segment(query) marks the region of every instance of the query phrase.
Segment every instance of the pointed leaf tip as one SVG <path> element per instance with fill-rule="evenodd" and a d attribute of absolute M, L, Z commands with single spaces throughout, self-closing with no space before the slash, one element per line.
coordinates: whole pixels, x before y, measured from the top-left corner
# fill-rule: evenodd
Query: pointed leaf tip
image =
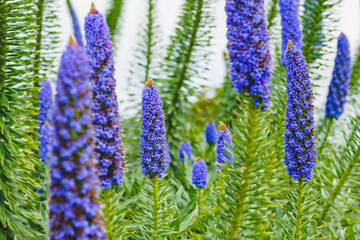
<path fill-rule="evenodd" d="M 148 87 L 154 86 L 153 80 L 151 79 L 149 79 L 146 83 L 145 85 Z"/>
<path fill-rule="evenodd" d="M 96 11 L 98 10 L 96 10 L 94 2 L 92 2 L 91 5 L 90 13 L 94 15 L 95 13 L 96 15 Z"/>
<path fill-rule="evenodd" d="M 294 46 L 291 40 L 289 40 L 287 45 L 287 49 L 290 49 Z"/>
<path fill-rule="evenodd" d="M 221 121 L 220 122 L 219 127 L 219 131 L 222 130 L 226 131 L 226 129 L 227 129 L 225 124 Z"/>
<path fill-rule="evenodd" d="M 202 158 L 200 157 L 198 157 L 197 160 L 198 161 L 202 160 Z"/>

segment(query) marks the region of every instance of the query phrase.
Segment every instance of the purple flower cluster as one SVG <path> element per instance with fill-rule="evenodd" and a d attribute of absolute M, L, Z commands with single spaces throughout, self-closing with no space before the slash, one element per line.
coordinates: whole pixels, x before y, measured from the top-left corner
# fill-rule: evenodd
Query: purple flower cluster
<path fill-rule="evenodd" d="M 227 14 L 227 33 L 229 57 L 231 65 L 230 74 L 233 88 L 239 92 L 246 91 L 253 97 L 255 106 L 258 107 L 263 104 L 263 109 L 267 110 L 269 108 L 270 90 L 270 84 L 272 73 L 272 63 L 269 45 L 270 37 L 267 28 L 266 19 L 264 9 L 264 0 L 226 0 L 226 5 L 225 9 Z"/>
<path fill-rule="evenodd" d="M 224 123 L 220 121 L 219 130 L 217 134 L 216 155 L 216 160 L 219 164 L 223 164 L 230 163 L 232 167 L 233 165 L 233 158 L 232 160 L 233 154 L 230 146 L 234 146 L 233 145 L 231 134 Z M 222 170 L 220 166 L 218 164 L 218 170 Z"/>
<path fill-rule="evenodd" d="M 38 122 L 39 127 L 38 131 L 40 135 L 39 140 L 40 144 L 39 145 L 39 155 L 40 159 L 43 163 L 47 164 L 50 156 L 51 128 L 50 124 L 54 108 L 52 89 L 50 83 L 45 78 L 41 83 L 41 88 L 39 92 L 39 113 L 38 117 L 39 123 Z"/>
<path fill-rule="evenodd" d="M 142 97 L 142 112 L 141 135 L 141 143 L 140 141 L 141 148 L 140 155 L 142 159 L 141 165 L 142 169 L 142 173 L 150 178 L 153 178 L 158 175 L 161 179 L 169 166 L 170 157 L 167 148 L 167 142 L 165 132 L 165 119 L 162 107 L 162 102 L 159 94 L 151 79 L 146 84 L 143 90 Z"/>
<path fill-rule="evenodd" d="M 190 142 L 185 139 L 181 144 L 179 150 L 179 155 L 181 163 L 183 163 L 184 162 L 185 154 L 187 155 L 189 162 L 191 162 L 192 150 L 192 148 Z"/>
<path fill-rule="evenodd" d="M 213 121 L 209 122 L 207 122 L 205 126 L 205 134 L 206 142 L 209 144 L 215 144 L 216 142 L 216 123 Z"/>
<path fill-rule="evenodd" d="M 300 50 L 289 41 L 285 56 L 285 61 L 287 80 L 287 108 L 285 114 L 285 129 L 286 131 L 284 136 L 285 144 L 285 157 L 284 161 L 287 166 L 287 173 L 296 180 L 303 179 L 305 182 L 311 179 L 313 170 L 316 163 L 316 154 L 314 140 L 314 129 L 313 110 L 314 112 L 313 102 L 312 83 L 310 82 L 308 70 L 304 57 L 302 55 Z"/>
<path fill-rule="evenodd" d="M 335 61 L 335 66 L 333 71 L 332 80 L 329 88 L 329 92 L 327 97 L 326 110 L 326 118 L 334 118 L 338 119 L 344 111 L 344 106 L 346 102 L 346 98 L 350 82 L 351 72 L 351 61 L 349 43 L 346 35 L 342 34 L 338 37 L 337 54 Z"/>
<path fill-rule="evenodd" d="M 85 19 L 85 35 L 87 43 L 86 47 L 86 51 L 89 57 L 90 65 L 90 78 L 92 86 L 93 98 L 91 106 L 93 111 L 93 123 L 96 135 L 96 151 L 98 155 L 98 163 L 97 167 L 100 175 L 101 186 L 105 189 L 111 188 L 112 184 L 119 185 L 123 184 L 124 156 L 121 141 L 121 132 L 120 117 L 118 111 L 118 104 L 115 90 L 116 82 L 114 78 L 113 55 L 114 50 L 110 38 L 109 29 L 103 15 L 98 12 L 92 4 L 90 12 Z"/>
<path fill-rule="evenodd" d="M 96 170 L 93 143 L 93 132 L 91 120 L 91 110 L 90 106 L 91 100 L 90 82 L 88 76 L 89 70 L 88 63 L 88 59 L 82 48 L 71 38 L 69 45 L 62 56 L 59 70 L 56 90 L 57 90 L 55 110 L 53 118 L 54 135 L 52 143 L 52 155 L 50 161 L 51 180 L 50 185 L 49 224 L 50 232 L 49 239 L 54 240 L 75 239 L 106 240 L 104 223 L 100 213 L 100 204 L 98 200 L 99 188 L 99 183 Z"/>
<path fill-rule="evenodd" d="M 74 8 L 73 8 L 71 3 L 70 0 L 67 0 L 67 4 L 69 9 L 72 20 L 74 35 L 78 43 L 81 47 L 84 47 L 84 45 L 82 36 L 80 27 L 77 16 L 76 15 Z"/>
<path fill-rule="evenodd" d="M 207 184 L 207 166 L 205 161 L 199 157 L 197 161 L 195 163 L 194 161 L 192 172 L 192 183 L 196 186 L 201 188 L 205 188 Z"/>
<path fill-rule="evenodd" d="M 300 50 L 303 46 L 302 36 L 301 34 L 299 14 L 298 7 L 298 0 L 279 0 L 279 5 L 281 18 L 282 32 L 282 53 L 281 60 L 284 65 L 286 60 L 284 59 L 288 41 L 291 40 L 293 44 Z"/>

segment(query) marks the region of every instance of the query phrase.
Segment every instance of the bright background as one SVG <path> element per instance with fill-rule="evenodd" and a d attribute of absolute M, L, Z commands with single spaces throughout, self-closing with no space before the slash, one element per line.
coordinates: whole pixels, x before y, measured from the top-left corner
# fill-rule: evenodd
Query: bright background
<path fill-rule="evenodd" d="M 124 99 L 124 88 L 127 83 L 127 78 L 130 77 L 129 73 L 130 65 L 135 62 L 134 55 L 138 39 L 137 34 L 146 14 L 146 0 L 126 0 L 123 9 L 121 37 L 117 39 L 117 49 L 115 62 L 117 85 L 117 91 L 121 99 Z M 225 77 L 225 67 L 223 59 L 223 53 L 226 49 L 226 28 L 225 23 L 226 19 L 225 10 L 225 0 L 218 0 L 215 5 L 216 13 L 216 30 L 212 47 L 213 54 L 210 64 L 210 71 L 207 72 L 208 86 L 214 88 L 220 86 Z M 339 30 L 343 32 L 348 36 L 351 47 L 351 52 L 354 53 L 360 43 L 360 0 L 343 0 L 339 12 L 340 15 Z M 180 12 L 183 0 L 158 0 L 157 2 L 159 21 L 163 42 L 161 43 L 166 45 L 169 41 L 169 35 L 172 34 Z M 72 0 L 73 7 L 77 13 L 81 26 L 83 26 L 84 18 L 89 11 L 91 2 L 94 2 L 96 7 L 100 12 L 105 13 L 108 6 L 108 0 Z M 69 35 L 72 34 L 72 28 L 71 19 L 67 9 L 65 0 L 61 0 L 61 22 L 63 46 L 65 46 Z M 325 73 L 328 77 L 319 84 L 323 86 L 322 95 L 322 103 L 327 93 L 327 87 L 332 71 L 332 66 Z M 332 62 L 335 57 L 333 54 L 329 54 L 329 58 Z"/>

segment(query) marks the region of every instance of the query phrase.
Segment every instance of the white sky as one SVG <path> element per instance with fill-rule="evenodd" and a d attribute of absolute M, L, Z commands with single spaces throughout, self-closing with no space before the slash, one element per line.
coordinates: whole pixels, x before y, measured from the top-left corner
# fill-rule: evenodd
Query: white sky
<path fill-rule="evenodd" d="M 116 54 L 115 64 L 117 84 L 117 90 L 119 94 L 123 93 L 121 90 L 127 82 L 129 75 L 130 64 L 134 62 L 133 58 L 136 45 L 138 29 L 145 15 L 145 11 L 147 0 L 125 0 L 124 12 L 122 26 L 122 33 L 117 44 L 118 50 Z M 222 83 L 225 73 L 225 67 L 223 59 L 223 52 L 226 48 L 226 29 L 225 22 L 226 18 L 224 10 L 225 0 L 218 0 L 215 6 L 216 10 L 216 32 L 212 48 L 214 54 L 210 63 L 210 70 L 207 75 L 208 83 L 209 87 L 218 87 Z M 350 42 L 352 53 L 354 53 L 360 41 L 360 0 L 343 0 L 340 11 L 340 16 L 339 31 L 344 32 L 348 37 Z M 164 44 L 169 43 L 169 36 L 172 32 L 177 21 L 183 0 L 157 0 L 159 19 L 158 23 L 160 24 Z M 90 8 L 91 2 L 94 2 L 96 7 L 99 11 L 104 13 L 108 6 L 108 0 L 72 0 L 73 5 L 77 13 L 81 26 L 83 26 L 83 20 Z M 72 34 L 72 27 L 69 14 L 66 7 L 66 0 L 61 0 L 61 5 L 62 17 L 61 21 L 63 42 L 63 46 L 65 46 L 69 35 Z M 325 86 L 323 93 L 325 96 L 327 92 L 327 81 L 320 84 Z M 333 68 L 330 68 L 326 74 L 330 77 Z M 334 59 L 334 56 L 329 56 L 330 59 Z"/>

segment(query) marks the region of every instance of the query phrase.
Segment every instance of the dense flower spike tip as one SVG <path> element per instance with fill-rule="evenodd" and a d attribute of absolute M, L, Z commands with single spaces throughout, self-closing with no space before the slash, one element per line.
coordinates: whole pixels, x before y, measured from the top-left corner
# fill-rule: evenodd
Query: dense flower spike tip
<path fill-rule="evenodd" d="M 122 128 L 121 128 L 118 103 L 116 93 L 116 82 L 114 78 L 114 67 L 113 56 L 114 50 L 112 46 L 111 38 L 107 24 L 103 15 L 97 12 L 93 3 L 90 12 L 85 19 L 85 23 L 86 51 L 89 57 L 90 67 L 90 77 L 93 93 L 93 97 L 91 106 L 93 111 L 93 123 L 96 135 L 96 150 L 98 157 L 98 162 L 97 167 L 100 177 L 101 186 L 105 189 L 110 189 L 113 185 L 122 185 L 123 181 L 123 171 L 125 166 L 123 150 L 121 139 Z"/>
<path fill-rule="evenodd" d="M 272 73 L 272 63 L 269 45 L 270 40 L 270 36 L 267 30 L 266 16 L 264 10 L 264 0 L 226 0 L 226 5 L 225 9 L 227 14 L 227 33 L 229 57 L 231 67 L 230 74 L 233 88 L 238 92 L 247 91 L 254 100 L 254 105 L 257 107 L 263 106 L 263 110 L 268 110 L 269 106 L 270 92 L 270 84 Z"/>
<path fill-rule="evenodd" d="M 286 131 L 284 136 L 285 144 L 285 157 L 284 161 L 287 166 L 287 173 L 296 180 L 303 179 L 305 182 L 311 179 L 314 166 L 316 162 L 316 154 L 314 140 L 313 100 L 312 85 L 309 78 L 309 75 L 305 60 L 300 51 L 290 40 L 285 55 L 285 61 L 287 80 L 287 104 L 285 124 L 285 129 Z"/>
<path fill-rule="evenodd" d="M 162 107 L 162 102 L 159 94 L 151 79 L 145 84 L 142 95 L 142 112 L 141 135 L 141 140 L 140 144 L 141 148 L 140 155 L 142 159 L 141 165 L 142 169 L 142 173 L 150 178 L 153 178 L 158 175 L 161 179 L 168 168 L 170 159 L 169 158 L 167 148 L 167 142 L 165 132 L 165 119 Z"/>
<path fill-rule="evenodd" d="M 231 148 L 233 145 L 231 134 L 224 123 L 220 121 L 219 127 L 219 131 L 217 132 L 216 153 L 216 160 L 218 164 L 224 164 L 229 163 L 233 166 L 233 159 L 232 161 L 233 154 Z M 222 170 L 220 166 L 218 165 L 218 170 Z"/>
<path fill-rule="evenodd" d="M 97 8 L 96 10 L 95 5 L 93 1 L 91 4 L 90 14 L 93 14 L 94 15 L 98 13 Z"/>
<path fill-rule="evenodd" d="M 201 188 L 205 188 L 207 184 L 207 166 L 205 161 L 204 161 L 200 156 L 194 164 L 193 163 L 192 176 L 192 183 L 196 186 Z"/>
<path fill-rule="evenodd" d="M 49 224 L 50 232 L 49 238 L 52 240 L 73 239 L 106 240 L 104 223 L 100 213 L 100 204 L 98 200 L 99 188 L 99 183 L 95 165 L 95 161 L 93 139 L 93 132 L 91 118 L 91 94 L 90 83 L 88 75 L 89 71 L 88 59 L 84 51 L 77 45 L 69 44 L 61 59 L 57 83 L 57 91 L 55 109 L 52 122 L 53 126 L 52 156 L 50 162 L 51 179 L 50 184 Z"/>
<path fill-rule="evenodd" d="M 209 144 L 215 144 L 216 142 L 216 123 L 213 121 L 209 122 L 207 122 L 205 128 L 205 134 L 206 142 Z"/>
<path fill-rule="evenodd" d="M 181 163 L 183 163 L 184 162 L 185 154 L 187 155 L 189 162 L 191 162 L 192 150 L 192 148 L 190 142 L 185 139 L 181 144 L 179 150 L 179 155 Z"/>
<path fill-rule="evenodd" d="M 282 32 L 282 54 L 281 58 L 282 64 L 285 64 L 284 60 L 285 50 L 286 50 L 288 41 L 291 40 L 295 46 L 300 50 L 303 46 L 302 36 L 301 34 L 299 14 L 298 7 L 298 0 L 279 0 L 279 5 L 281 18 Z"/>
<path fill-rule="evenodd" d="M 346 100 L 350 83 L 351 71 L 351 64 L 350 49 L 348 39 L 343 33 L 338 37 L 337 54 L 331 82 L 329 89 L 329 92 L 327 97 L 326 110 L 326 118 L 334 118 L 338 119 L 344 111 L 344 107 Z"/>

